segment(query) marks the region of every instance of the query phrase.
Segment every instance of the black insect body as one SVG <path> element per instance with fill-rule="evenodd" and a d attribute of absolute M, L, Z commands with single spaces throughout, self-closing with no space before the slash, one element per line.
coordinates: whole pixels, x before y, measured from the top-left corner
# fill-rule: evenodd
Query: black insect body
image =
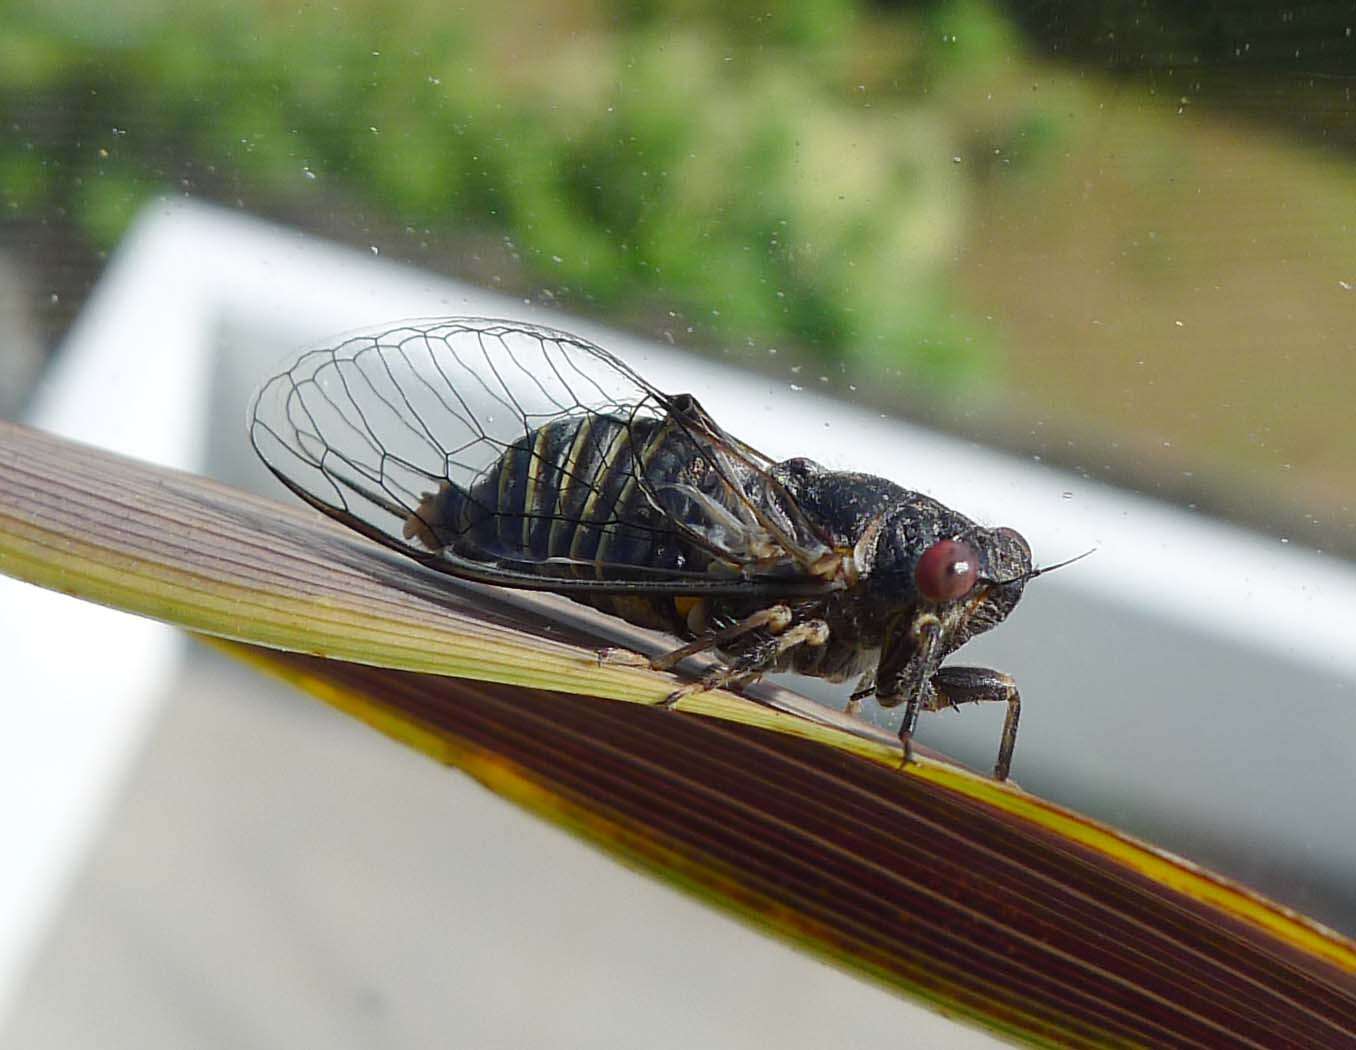
<path fill-rule="evenodd" d="M 968 639 L 1005 619 L 1034 575 L 1029 547 L 1015 530 L 982 528 L 936 501 L 871 475 L 830 471 L 805 458 L 775 463 L 722 430 L 690 395 L 664 395 L 599 346 L 565 332 L 507 321 L 445 318 L 352 337 L 336 347 L 308 352 L 262 389 L 251 410 L 250 439 L 270 470 L 303 499 L 347 525 L 442 572 L 483 582 L 557 592 L 645 627 L 664 629 L 690 642 L 650 664 L 669 669 L 690 655 L 714 650 L 727 662 L 670 697 L 670 703 L 695 690 L 745 684 L 770 671 L 789 669 L 835 682 L 858 679 L 848 709 L 872 693 L 883 706 L 907 705 L 900 733 L 907 753 L 920 711 L 979 701 L 1002 701 L 1009 705 L 994 776 L 1008 775 L 1021 706 L 1011 678 L 987 669 L 941 666 L 944 658 Z"/>

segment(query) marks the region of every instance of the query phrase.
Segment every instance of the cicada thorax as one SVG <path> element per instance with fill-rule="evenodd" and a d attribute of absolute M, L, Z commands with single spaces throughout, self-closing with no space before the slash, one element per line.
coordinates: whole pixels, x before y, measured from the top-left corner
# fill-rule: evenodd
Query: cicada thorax
<path fill-rule="evenodd" d="M 680 421 L 671 416 L 632 418 L 593 412 L 553 419 L 507 447 L 466 489 L 448 481 L 424 497 L 405 525 L 404 535 L 428 548 L 510 568 L 530 562 L 540 574 L 572 579 L 614 580 L 629 575 L 642 579 L 669 571 L 722 572 L 703 544 L 674 533 L 673 503 L 691 493 L 709 501 L 708 468 Z M 670 597 L 646 595 L 639 593 L 609 594 L 570 591 L 570 597 L 643 626 L 684 633 L 688 604 Z"/>

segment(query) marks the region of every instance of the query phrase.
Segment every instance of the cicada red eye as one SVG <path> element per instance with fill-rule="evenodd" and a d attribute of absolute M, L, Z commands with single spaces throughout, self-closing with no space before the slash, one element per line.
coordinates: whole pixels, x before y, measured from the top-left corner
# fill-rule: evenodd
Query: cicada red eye
<path fill-rule="evenodd" d="M 947 539 L 936 542 L 922 554 L 915 569 L 915 579 L 919 593 L 927 600 L 937 602 L 957 600 L 970 592 L 978 578 L 978 559 L 973 547 L 959 541 Z"/>

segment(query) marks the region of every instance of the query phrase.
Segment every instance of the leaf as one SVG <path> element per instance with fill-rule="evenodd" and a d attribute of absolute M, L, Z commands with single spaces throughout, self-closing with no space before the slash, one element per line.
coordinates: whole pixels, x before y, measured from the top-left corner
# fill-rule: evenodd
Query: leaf
<path fill-rule="evenodd" d="M 321 519 L 206 482 L 0 424 L 0 569 L 22 578 L 259 648 L 231 644 L 230 649 L 623 859 L 843 967 L 1015 1039 L 1049 1045 L 1174 1045 L 1339 1046 L 1356 1040 L 1356 946 L 1334 933 L 1208 872 L 1059 807 L 932 758 L 900 772 L 897 742 L 780 690 L 700 696 L 679 715 L 651 708 L 673 687 L 673 678 L 641 669 L 598 665 L 593 651 L 604 640 L 640 645 L 644 636 L 580 607 L 437 579 Z"/>

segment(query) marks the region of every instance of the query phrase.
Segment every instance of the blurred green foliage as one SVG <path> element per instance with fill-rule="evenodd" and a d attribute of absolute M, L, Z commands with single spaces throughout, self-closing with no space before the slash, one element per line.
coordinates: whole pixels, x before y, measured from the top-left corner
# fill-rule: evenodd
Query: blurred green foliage
<path fill-rule="evenodd" d="M 0 204 L 10 219 L 66 217 L 96 246 L 112 247 L 140 206 L 157 193 L 191 193 L 290 218 L 313 216 L 323 228 L 406 228 L 415 244 L 499 237 L 524 268 L 523 280 L 572 306 L 635 314 L 668 310 L 702 335 L 799 346 L 844 364 L 884 366 L 943 386 L 969 377 L 988 360 L 982 338 L 948 298 L 948 268 L 960 248 L 968 204 L 991 148 L 1041 116 L 1010 104 L 988 125 L 960 100 L 1016 47 L 1007 23 L 983 0 L 957 0 L 894 13 L 847 0 L 768 5 L 747 0 L 491 5 L 456 12 L 428 0 L 343 0 L 339 5 L 286 5 L 250 0 L 228 5 L 30 0 L 0 13 L 0 116 Z"/>

